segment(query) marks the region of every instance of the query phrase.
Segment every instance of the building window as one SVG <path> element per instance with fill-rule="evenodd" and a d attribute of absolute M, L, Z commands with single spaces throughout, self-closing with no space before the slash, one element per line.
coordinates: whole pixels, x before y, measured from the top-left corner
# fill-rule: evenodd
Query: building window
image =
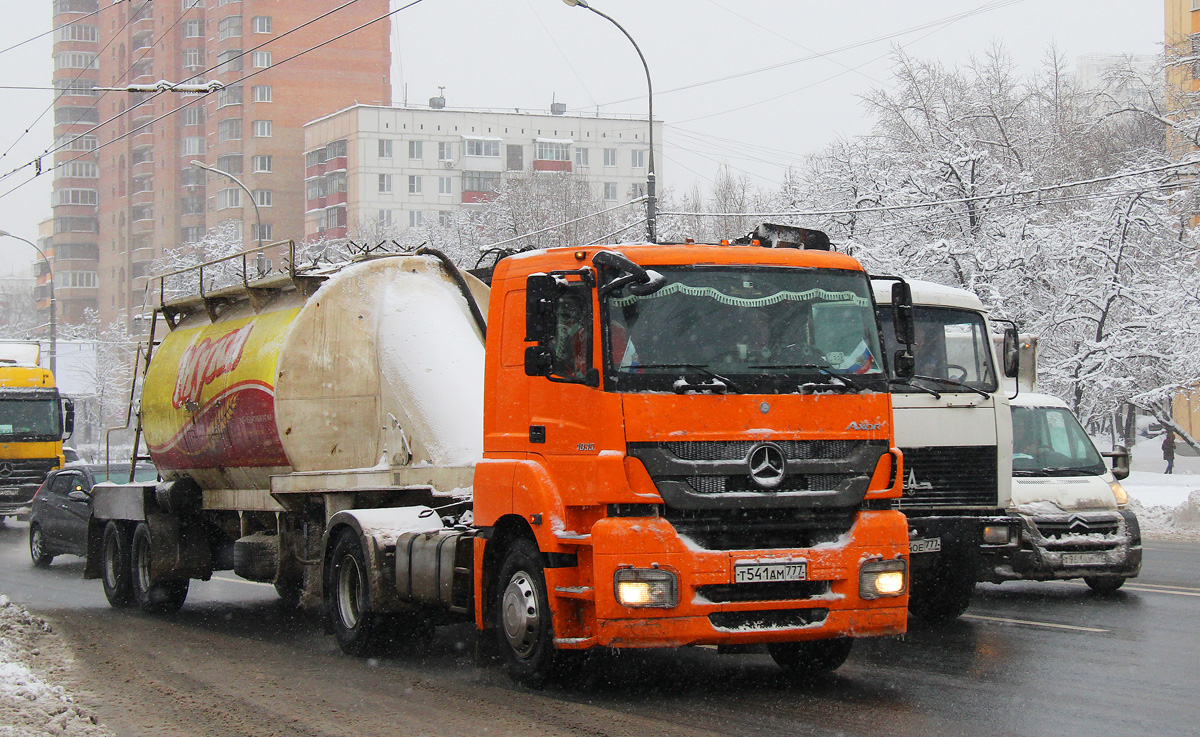
<path fill-rule="evenodd" d="M 268 16 L 256 16 L 252 18 L 252 28 L 254 33 L 268 34 L 272 32 L 272 17 Z"/>
<path fill-rule="evenodd" d="M 347 191 L 346 171 L 337 171 L 325 175 L 326 184 L 324 189 L 328 193 L 339 193 Z"/>
<path fill-rule="evenodd" d="M 449 142 L 438 142 L 438 160 L 443 162 L 452 160 L 452 144 Z"/>
<path fill-rule="evenodd" d="M 272 51 L 255 51 L 253 54 L 253 66 L 256 68 L 266 68 L 272 65 Z"/>
<path fill-rule="evenodd" d="M 322 176 L 306 181 L 306 199 L 311 200 L 315 200 L 326 196 L 325 184 L 325 180 Z"/>
<path fill-rule="evenodd" d="M 322 148 L 314 151 L 307 152 L 305 156 L 305 163 L 306 167 L 310 167 L 322 165 L 326 160 L 325 150 L 323 146 Z"/>
<path fill-rule="evenodd" d="M 253 136 L 259 138 L 268 138 L 272 137 L 272 121 L 268 120 L 257 120 L 253 122 Z"/>
<path fill-rule="evenodd" d="M 98 201 L 98 190 L 92 189 L 63 188 L 52 191 L 52 205 L 96 205 Z"/>
<path fill-rule="evenodd" d="M 180 203 L 180 215 L 194 215 L 203 214 L 205 205 L 205 198 L 202 196 L 190 196 L 181 198 Z"/>
<path fill-rule="evenodd" d="M 231 72 L 243 70 L 243 58 L 241 49 L 233 49 L 219 52 L 217 56 L 218 65 L 216 71 L 219 75 Z"/>
<path fill-rule="evenodd" d="M 500 172 L 466 171 L 462 175 L 463 182 L 462 187 L 464 192 L 493 192 L 498 190 L 500 182 Z"/>
<path fill-rule="evenodd" d="M 603 186 L 603 200 L 616 200 L 618 195 L 618 187 L 616 183 L 612 182 L 606 182 Z"/>
<path fill-rule="evenodd" d="M 218 41 L 224 40 L 228 38 L 238 37 L 242 37 L 242 16 L 229 16 L 218 21 L 218 32 L 217 37 Z"/>
<path fill-rule="evenodd" d="M 185 107 L 181 112 L 182 116 L 182 124 L 186 126 L 191 125 L 201 125 L 203 122 L 203 108 L 199 106 Z"/>
<path fill-rule="evenodd" d="M 452 212 L 447 210 L 440 210 L 438 213 L 438 222 L 440 227 L 450 227 L 452 222 Z"/>
<path fill-rule="evenodd" d="M 326 161 L 331 159 L 347 157 L 347 142 L 344 138 L 327 144 L 326 149 Z"/>
<path fill-rule="evenodd" d="M 345 227 L 347 223 L 347 211 L 345 207 L 336 207 L 327 209 L 326 213 L 327 227 L 332 228 Z"/>
<path fill-rule="evenodd" d="M 635 199 L 645 197 L 647 192 L 647 187 L 646 183 L 633 183 L 631 188 L 632 194 L 632 198 Z"/>
<path fill-rule="evenodd" d="M 491 157 L 500 157 L 500 142 L 496 140 L 472 139 L 465 140 L 466 147 L 465 156 Z"/>
<path fill-rule="evenodd" d="M 54 81 L 54 88 L 62 95 L 94 97 L 98 96 L 94 81 L 73 79 L 75 80 L 62 79 Z"/>
<path fill-rule="evenodd" d="M 273 171 L 273 159 L 271 155 L 256 155 L 252 157 L 253 171 L 257 173 L 268 173 Z"/>
<path fill-rule="evenodd" d="M 254 200 L 257 205 L 261 207 L 271 207 L 273 198 L 272 194 L 272 190 L 266 189 L 257 189 L 253 191 Z"/>
<path fill-rule="evenodd" d="M 71 106 L 69 107 L 59 107 L 55 109 L 55 124 L 99 124 L 99 110 L 95 107 Z"/>
<path fill-rule="evenodd" d="M 84 52 L 64 52 L 55 55 L 54 58 L 55 69 L 98 69 L 97 60 L 97 54 Z"/>
<path fill-rule="evenodd" d="M 203 38 L 202 22 L 199 20 L 190 19 L 182 21 L 183 36 L 186 38 Z"/>
<path fill-rule="evenodd" d="M 83 178 L 98 178 L 98 166 L 95 162 L 76 161 L 64 163 L 57 171 L 56 176 L 62 177 Z"/>
<path fill-rule="evenodd" d="M 252 224 L 252 238 L 256 240 L 270 241 L 273 237 L 273 228 L 272 224 L 262 224 L 261 226 L 257 223 Z"/>
<path fill-rule="evenodd" d="M 201 241 L 205 234 L 205 230 L 203 226 L 186 226 L 181 228 L 181 241 L 184 243 L 196 243 Z"/>
<path fill-rule="evenodd" d="M 423 219 L 423 211 L 409 211 L 409 227 L 417 227 L 422 225 Z"/>
<path fill-rule="evenodd" d="M 391 139 L 379 139 L 378 144 L 378 154 L 379 158 L 385 158 L 389 159 L 392 158 L 393 142 Z"/>
<path fill-rule="evenodd" d="M 207 172 L 190 166 L 183 168 L 180 172 L 180 186 L 188 188 L 199 187 L 204 186 Z"/>
<path fill-rule="evenodd" d="M 252 87 L 253 101 L 257 103 L 267 103 L 272 102 L 272 86 L 268 85 L 257 85 Z"/>
<path fill-rule="evenodd" d="M 408 158 L 414 160 L 419 160 L 423 159 L 423 141 L 409 141 L 408 144 L 409 151 Z"/>
<path fill-rule="evenodd" d="M 241 105 L 243 101 L 243 92 L 241 84 L 236 84 L 217 91 L 217 109 L 232 105 Z"/>
<path fill-rule="evenodd" d="M 204 153 L 205 149 L 205 141 L 203 137 L 196 136 L 194 137 L 185 137 L 182 141 L 181 151 L 182 155 L 196 155 Z"/>
<path fill-rule="evenodd" d="M 588 149 L 584 148 L 575 148 L 575 164 L 578 166 L 588 166 Z"/>
<path fill-rule="evenodd" d="M 645 168 L 645 150 L 637 149 L 633 149 L 631 152 L 631 165 L 635 168 Z"/>
<path fill-rule="evenodd" d="M 154 220 L 153 205 L 142 205 L 131 208 L 131 219 L 134 221 Z"/>
<path fill-rule="evenodd" d="M 607 167 L 613 167 L 617 166 L 617 149 L 607 148 L 603 150 L 603 164 Z"/>
<path fill-rule="evenodd" d="M 186 68 L 197 68 L 202 66 L 203 62 L 201 49 L 197 48 L 188 48 L 183 50 L 183 66 Z"/>
<path fill-rule="evenodd" d="M 97 26 L 77 23 L 61 26 L 55 30 L 55 42 L 61 42 L 72 41 L 95 42 L 98 40 Z"/>
<path fill-rule="evenodd" d="M 453 194 L 452 185 L 452 178 L 440 176 L 438 178 L 439 186 L 438 195 L 449 195 Z"/>
<path fill-rule="evenodd" d="M 229 154 L 221 155 L 217 158 L 216 167 L 222 171 L 232 174 L 239 175 L 243 173 L 243 155 L 240 153 Z"/>
<path fill-rule="evenodd" d="M 242 137 L 242 118 L 235 118 L 218 122 L 218 143 L 230 140 L 240 140 Z"/>
<path fill-rule="evenodd" d="M 218 191 L 217 202 L 217 210 L 241 207 L 241 201 L 242 191 L 237 188 L 227 188 Z"/>
<path fill-rule="evenodd" d="M 392 175 L 388 174 L 378 174 L 378 192 L 382 194 L 388 194 L 392 192 Z"/>
<path fill-rule="evenodd" d="M 97 285 L 97 272 L 68 271 L 59 276 L 61 286 L 67 287 L 88 288 L 95 288 Z"/>
<path fill-rule="evenodd" d="M 408 190 L 409 194 L 422 194 L 422 179 L 420 176 L 410 175 L 408 178 Z"/>
<path fill-rule="evenodd" d="M 536 159 L 544 161 L 570 161 L 570 144 L 563 142 L 536 141 Z"/>
<path fill-rule="evenodd" d="M 391 210 L 379 210 L 377 220 L 378 224 L 385 226 L 389 226 L 392 225 L 393 219 Z"/>

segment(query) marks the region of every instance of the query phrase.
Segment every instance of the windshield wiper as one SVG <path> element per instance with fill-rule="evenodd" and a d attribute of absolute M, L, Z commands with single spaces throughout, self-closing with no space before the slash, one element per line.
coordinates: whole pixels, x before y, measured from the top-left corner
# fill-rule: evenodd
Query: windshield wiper
<path fill-rule="evenodd" d="M 927 393 L 933 396 L 937 399 L 941 399 L 941 393 L 931 388 L 911 383 L 911 379 L 890 379 L 888 384 L 899 385 L 903 385 L 919 391 Z"/>
<path fill-rule="evenodd" d="M 962 382 L 945 378 L 932 377 L 923 375 L 914 375 L 908 380 L 919 379 L 937 383 L 944 385 L 959 387 L 978 394 L 988 399 L 991 395 L 984 391 L 968 385 Z"/>
<path fill-rule="evenodd" d="M 1051 476 L 1080 476 L 1093 475 L 1089 469 L 1080 467 L 1043 467 L 1039 473 Z"/>
<path fill-rule="evenodd" d="M 672 364 L 639 364 L 636 368 L 645 369 L 649 368 L 651 369 L 660 368 L 664 369 L 685 368 L 694 369 L 720 382 L 726 388 L 732 390 L 737 393 L 743 393 L 742 389 L 731 380 L 711 370 L 707 365 L 692 363 L 676 363 Z M 707 386 L 711 387 L 713 385 L 688 385 L 689 388 L 703 388 Z"/>
<path fill-rule="evenodd" d="M 803 364 L 786 364 L 752 365 L 747 366 L 747 368 L 754 369 L 776 369 L 785 370 L 806 369 L 815 370 L 824 375 L 839 380 L 848 388 L 852 388 L 857 390 L 861 390 L 865 387 L 842 374 L 834 373 L 828 369 L 829 364 L 820 364 L 807 363 Z M 837 386 L 833 384 L 826 384 L 829 386 Z"/>

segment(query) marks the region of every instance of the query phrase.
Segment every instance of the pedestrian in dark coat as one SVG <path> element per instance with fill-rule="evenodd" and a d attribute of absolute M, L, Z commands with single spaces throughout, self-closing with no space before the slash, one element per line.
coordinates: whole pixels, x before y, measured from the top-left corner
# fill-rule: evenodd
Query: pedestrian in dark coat
<path fill-rule="evenodd" d="M 1175 439 L 1175 435 L 1173 431 L 1168 430 L 1162 443 L 1163 459 L 1167 462 L 1165 474 L 1173 474 L 1173 469 L 1176 443 Z"/>

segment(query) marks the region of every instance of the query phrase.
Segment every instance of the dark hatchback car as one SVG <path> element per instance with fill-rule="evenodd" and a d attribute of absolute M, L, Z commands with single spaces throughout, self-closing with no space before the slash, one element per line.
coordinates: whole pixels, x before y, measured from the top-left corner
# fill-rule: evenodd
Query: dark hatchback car
<path fill-rule="evenodd" d="M 91 491 L 95 484 L 110 480 L 116 483 L 129 482 L 129 464 L 110 464 L 68 463 L 62 468 L 50 474 L 34 495 L 29 522 L 29 541 L 31 558 L 36 566 L 48 566 L 56 555 L 65 554 L 86 555 L 88 523 L 91 512 Z M 134 481 L 152 481 L 157 479 L 157 471 L 150 464 L 138 464 L 134 474 Z"/>

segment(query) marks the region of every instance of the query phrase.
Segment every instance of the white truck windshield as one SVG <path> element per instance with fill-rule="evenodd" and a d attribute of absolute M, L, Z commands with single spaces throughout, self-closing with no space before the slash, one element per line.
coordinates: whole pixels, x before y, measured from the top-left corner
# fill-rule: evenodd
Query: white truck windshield
<path fill-rule="evenodd" d="M 917 305 L 914 309 L 916 343 L 912 346 L 916 375 L 955 382 L 966 386 L 958 387 L 951 383 L 930 382 L 938 392 L 969 391 L 973 389 L 991 393 L 999 388 L 992 362 L 991 343 L 985 322 L 979 313 L 966 310 Z M 884 334 L 885 346 L 891 356 L 899 349 L 892 326 L 892 309 L 890 305 L 880 305 L 879 315 Z M 921 391 L 905 385 L 895 385 L 893 391 Z"/>

